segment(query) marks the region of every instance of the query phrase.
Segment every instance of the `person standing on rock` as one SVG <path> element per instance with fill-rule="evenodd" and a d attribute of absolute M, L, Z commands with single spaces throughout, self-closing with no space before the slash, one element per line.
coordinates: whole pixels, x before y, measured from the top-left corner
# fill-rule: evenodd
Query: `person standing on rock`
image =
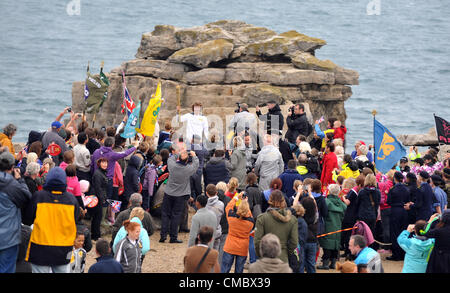
<path fill-rule="evenodd" d="M 311 128 L 307 119 L 303 104 L 297 104 L 292 106 L 289 110 L 288 116 L 286 119 L 286 123 L 288 127 L 288 131 L 286 133 L 285 137 L 290 143 L 295 144 L 296 140 L 299 135 L 304 135 L 306 138 L 312 130 L 312 125 Z"/>
<path fill-rule="evenodd" d="M 278 134 L 283 128 L 284 124 L 284 117 L 282 114 L 280 107 L 275 101 L 272 100 L 267 103 L 268 111 L 268 113 L 263 115 L 262 114 L 260 110 L 259 106 L 256 106 L 256 116 L 257 114 L 259 120 L 265 122 L 265 127 L 266 133 L 272 133 L 272 130 L 273 131 Z"/>
<path fill-rule="evenodd" d="M 195 134 L 202 138 L 203 142 L 203 135 L 206 139 L 209 133 L 208 128 L 208 122 L 207 117 L 202 114 L 202 104 L 196 101 L 192 106 L 192 113 L 188 113 L 183 115 L 179 117 L 179 114 L 181 110 L 181 106 L 177 106 L 177 114 L 175 118 L 181 122 L 186 122 L 186 128 L 184 134 L 183 132 L 183 137 L 185 142 L 191 142 Z"/>

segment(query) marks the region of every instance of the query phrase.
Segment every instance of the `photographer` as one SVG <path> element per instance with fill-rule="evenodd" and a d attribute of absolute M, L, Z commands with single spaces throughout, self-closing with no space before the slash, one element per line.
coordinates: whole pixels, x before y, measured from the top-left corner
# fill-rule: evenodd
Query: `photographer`
<path fill-rule="evenodd" d="M 235 111 L 236 114 L 233 117 L 230 123 L 229 129 L 234 132 L 234 136 L 250 135 L 252 141 L 257 142 L 257 131 L 256 116 L 253 114 L 248 112 L 248 105 L 245 103 L 236 103 L 238 107 Z M 253 145 L 253 149 L 256 151 L 257 145 L 256 143 Z"/>
<path fill-rule="evenodd" d="M 289 110 L 288 116 L 286 119 L 286 123 L 288 127 L 288 131 L 286 133 L 285 137 L 289 142 L 294 144 L 296 143 L 296 139 L 300 134 L 306 137 L 312 132 L 312 127 L 309 123 L 307 119 L 303 104 L 297 104 L 290 107 Z"/>
<path fill-rule="evenodd" d="M 178 239 L 178 229 L 185 204 L 185 200 L 190 198 L 191 191 L 190 182 L 190 178 L 197 170 L 200 162 L 196 156 L 195 152 L 191 151 L 188 153 L 185 146 L 174 145 L 174 153 L 168 160 L 168 167 L 170 175 L 165 190 L 165 194 L 162 205 L 161 242 L 165 242 L 168 233 L 170 237 L 170 243 L 182 243 L 182 241 Z"/>

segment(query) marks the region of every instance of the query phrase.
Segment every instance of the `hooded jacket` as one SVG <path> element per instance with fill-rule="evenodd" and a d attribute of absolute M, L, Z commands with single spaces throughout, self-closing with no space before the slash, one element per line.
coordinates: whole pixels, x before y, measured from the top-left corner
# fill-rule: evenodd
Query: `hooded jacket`
<path fill-rule="evenodd" d="M 347 206 L 341 201 L 339 197 L 335 195 L 329 194 L 325 200 L 327 205 L 328 210 L 328 214 L 325 218 L 325 233 L 336 231 L 341 229 L 342 220 L 343 220 L 345 211 Z M 319 239 L 320 246 L 324 249 L 335 250 L 340 250 L 340 245 L 341 233 L 336 233 L 321 237 Z"/>
<path fill-rule="evenodd" d="M 205 166 L 205 169 L 203 173 L 204 177 L 204 183 L 206 187 L 209 184 L 216 184 L 221 181 L 228 182 L 230 178 L 230 173 L 233 167 L 229 161 L 221 157 L 212 157 Z"/>
<path fill-rule="evenodd" d="M 168 158 L 168 168 L 170 175 L 167 184 L 165 188 L 165 193 L 172 196 L 185 196 L 191 194 L 190 180 L 190 176 L 194 175 L 198 168 L 199 164 L 199 160 L 196 156 L 192 158 L 192 163 L 188 163 L 186 164 L 182 162 L 177 160 L 179 156 L 175 155 Z"/>
<path fill-rule="evenodd" d="M 255 235 L 255 241 L 254 239 L 256 253 L 258 257 L 261 257 L 260 252 L 260 245 L 262 237 L 268 233 L 272 233 L 278 236 L 281 246 L 281 252 L 279 259 L 288 264 L 288 255 L 292 254 L 298 243 L 298 222 L 296 217 L 292 215 L 290 209 L 281 209 L 269 207 L 266 212 L 257 217 Z"/>
<path fill-rule="evenodd" d="M 6 135 L 4 133 L 0 133 L 0 145 L 8 147 L 10 153 L 16 158 L 15 154 L 15 150 L 12 143 L 11 139 Z"/>
<path fill-rule="evenodd" d="M 216 214 L 211 210 L 205 207 L 197 210 L 196 214 L 192 218 L 189 237 L 188 243 L 188 247 L 195 246 L 195 240 L 197 237 L 199 231 L 202 226 L 209 226 L 214 229 L 213 238 L 215 240 L 218 236 L 216 234 L 218 230 L 217 229 L 218 223 Z M 208 243 L 210 248 L 213 248 L 214 240 Z"/>
<path fill-rule="evenodd" d="M 261 190 L 265 190 L 269 189 L 271 180 L 278 177 L 284 170 L 284 164 L 281 153 L 279 151 L 275 146 L 271 145 L 265 145 L 261 150 L 255 163 L 255 173 L 260 177 L 260 181 L 259 186 Z"/>
<path fill-rule="evenodd" d="M 0 250 L 2 250 L 20 244 L 21 240 L 21 224 L 22 220 L 21 213 L 21 209 L 25 209 L 30 201 L 32 195 L 28 190 L 27 186 L 21 178 L 18 182 L 11 174 L 4 172 L 0 172 Z"/>
<path fill-rule="evenodd" d="M 428 261 L 428 257 L 434 245 L 435 239 L 430 238 L 428 239 L 423 236 L 419 236 L 415 235 L 413 237 L 409 237 L 410 233 L 406 230 L 405 230 L 398 236 L 397 241 L 399 245 L 405 252 L 405 256 L 403 266 L 402 273 L 425 273 L 427 267 Z"/>
<path fill-rule="evenodd" d="M 124 191 L 123 195 L 127 198 L 132 194 L 136 192 L 139 192 L 139 185 L 140 181 L 139 174 L 139 168 L 141 165 L 142 160 L 139 156 L 135 155 L 133 155 L 130 159 L 130 160 L 127 167 L 124 178 Z"/>
<path fill-rule="evenodd" d="M 114 175 L 115 162 L 125 157 L 126 157 L 135 151 L 137 149 L 134 147 L 130 148 L 124 152 L 117 152 L 113 151 L 111 147 L 108 147 L 102 146 L 94 152 L 91 158 L 92 158 L 91 166 L 92 170 L 91 169 L 92 173 L 97 169 L 98 169 L 96 161 L 101 158 L 105 158 L 108 160 L 107 175 L 108 178 L 112 179 Z"/>
<path fill-rule="evenodd" d="M 236 214 L 237 210 L 236 203 L 237 200 L 235 196 L 228 204 L 225 209 L 229 227 L 228 234 L 223 249 L 223 251 L 233 255 L 244 256 L 248 256 L 249 240 L 250 234 L 253 229 L 254 225 L 254 219 L 250 211 L 248 213 L 245 218 L 241 218 Z"/>
<path fill-rule="evenodd" d="M 213 212 L 216 216 L 217 223 L 216 228 L 215 237 L 216 239 L 220 237 L 222 235 L 222 231 L 220 223 L 222 217 L 225 211 L 224 210 L 224 204 L 221 200 L 220 202 L 218 195 L 211 197 L 208 198 L 208 199 L 206 207 L 209 211 Z"/>
<path fill-rule="evenodd" d="M 286 118 L 286 122 L 288 127 L 288 131 L 286 133 L 285 137 L 290 143 L 294 143 L 295 144 L 297 137 L 301 134 L 305 136 L 306 138 L 308 135 L 309 123 L 306 116 L 306 112 L 305 113 L 297 115 L 297 114 L 289 116 Z"/>
<path fill-rule="evenodd" d="M 242 190 L 245 189 L 246 169 L 246 160 L 245 149 L 234 149 L 234 150 L 230 158 L 230 162 L 232 166 L 231 171 L 231 177 L 236 177 L 238 180 L 239 184 L 238 189 Z"/>
<path fill-rule="evenodd" d="M 272 258 L 264 257 L 259 259 L 254 263 L 250 264 L 248 271 L 248 273 L 292 273 L 292 269 L 290 268 L 289 264 L 282 261 L 278 258 Z"/>
<path fill-rule="evenodd" d="M 293 169 L 289 169 L 285 171 L 278 177 L 281 179 L 282 183 L 282 192 L 287 196 L 285 197 L 289 200 L 287 203 L 288 207 L 292 205 L 293 197 L 295 197 L 295 192 L 293 188 L 294 182 L 295 180 L 299 180 L 303 182 L 304 179 L 302 175 L 300 175 L 296 169 L 292 170 Z"/>
<path fill-rule="evenodd" d="M 143 227 L 143 225 L 141 221 L 138 217 L 134 217 L 129 221 L 131 222 L 135 222 L 139 224 L 140 224 L 141 228 L 139 238 L 142 244 L 141 252 L 143 256 L 144 255 L 150 250 L 150 238 L 149 238 L 147 230 Z M 122 239 L 126 238 L 127 234 L 127 232 L 123 226 L 122 226 L 117 233 L 114 239 L 114 242 L 112 248 L 114 253 L 116 253 L 118 248 L 117 245 Z"/>
<path fill-rule="evenodd" d="M 28 213 L 33 225 L 33 229 L 27 251 L 26 261 L 37 265 L 46 266 L 55 266 L 68 264 L 70 261 L 74 241 L 76 237 L 76 220 L 79 214 L 79 206 L 77 201 L 73 195 L 66 191 L 66 174 L 61 168 L 55 167 L 50 170 L 47 176 L 44 186 L 44 190 L 37 192 L 33 195 Z"/>
<path fill-rule="evenodd" d="M 360 174 L 358 167 L 355 163 L 353 164 L 352 164 L 347 163 L 342 165 L 342 171 L 337 174 L 335 173 L 337 172 L 333 172 L 332 180 L 336 182 L 337 178 L 337 177 L 342 176 L 347 179 L 348 178 L 354 178 L 356 179 Z"/>
<path fill-rule="evenodd" d="M 122 265 L 124 273 L 141 273 L 141 257 L 142 253 L 141 251 L 142 247 L 142 243 L 139 239 L 133 243 L 127 236 L 120 241 L 116 245 L 116 252 L 114 255 L 115 260 L 119 262 Z"/>

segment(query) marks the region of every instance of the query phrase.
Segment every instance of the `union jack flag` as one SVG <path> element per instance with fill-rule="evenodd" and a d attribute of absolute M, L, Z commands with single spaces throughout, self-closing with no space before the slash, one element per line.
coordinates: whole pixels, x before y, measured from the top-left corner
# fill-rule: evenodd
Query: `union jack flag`
<path fill-rule="evenodd" d="M 121 203 L 123 202 L 119 201 L 111 200 L 106 200 L 110 203 L 112 210 L 112 212 L 116 213 L 120 212 Z"/>
<path fill-rule="evenodd" d="M 130 95 L 128 90 L 126 86 L 124 73 L 122 70 L 123 78 L 124 97 L 124 98 L 123 102 L 121 106 L 122 110 L 122 113 L 125 113 L 125 111 L 127 112 L 127 116 L 130 116 L 132 112 L 136 106 L 133 100 Z"/>

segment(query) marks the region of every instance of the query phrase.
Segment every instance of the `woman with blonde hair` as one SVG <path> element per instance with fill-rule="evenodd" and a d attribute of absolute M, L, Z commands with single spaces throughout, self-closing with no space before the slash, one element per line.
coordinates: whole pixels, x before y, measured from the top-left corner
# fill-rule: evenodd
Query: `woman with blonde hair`
<path fill-rule="evenodd" d="M 249 206 L 247 198 L 242 198 L 244 193 L 242 192 L 232 198 L 225 208 L 225 212 L 229 226 L 228 233 L 223 250 L 221 269 L 221 273 L 229 273 L 234 261 L 235 265 L 235 273 L 243 273 L 244 267 L 247 257 L 249 246 L 249 241 L 250 233 L 253 229 L 254 225 L 254 221 Z"/>
<path fill-rule="evenodd" d="M 227 190 L 224 194 L 230 198 L 232 198 L 237 194 L 237 190 L 239 185 L 239 180 L 235 177 L 231 177 L 227 185 Z"/>

